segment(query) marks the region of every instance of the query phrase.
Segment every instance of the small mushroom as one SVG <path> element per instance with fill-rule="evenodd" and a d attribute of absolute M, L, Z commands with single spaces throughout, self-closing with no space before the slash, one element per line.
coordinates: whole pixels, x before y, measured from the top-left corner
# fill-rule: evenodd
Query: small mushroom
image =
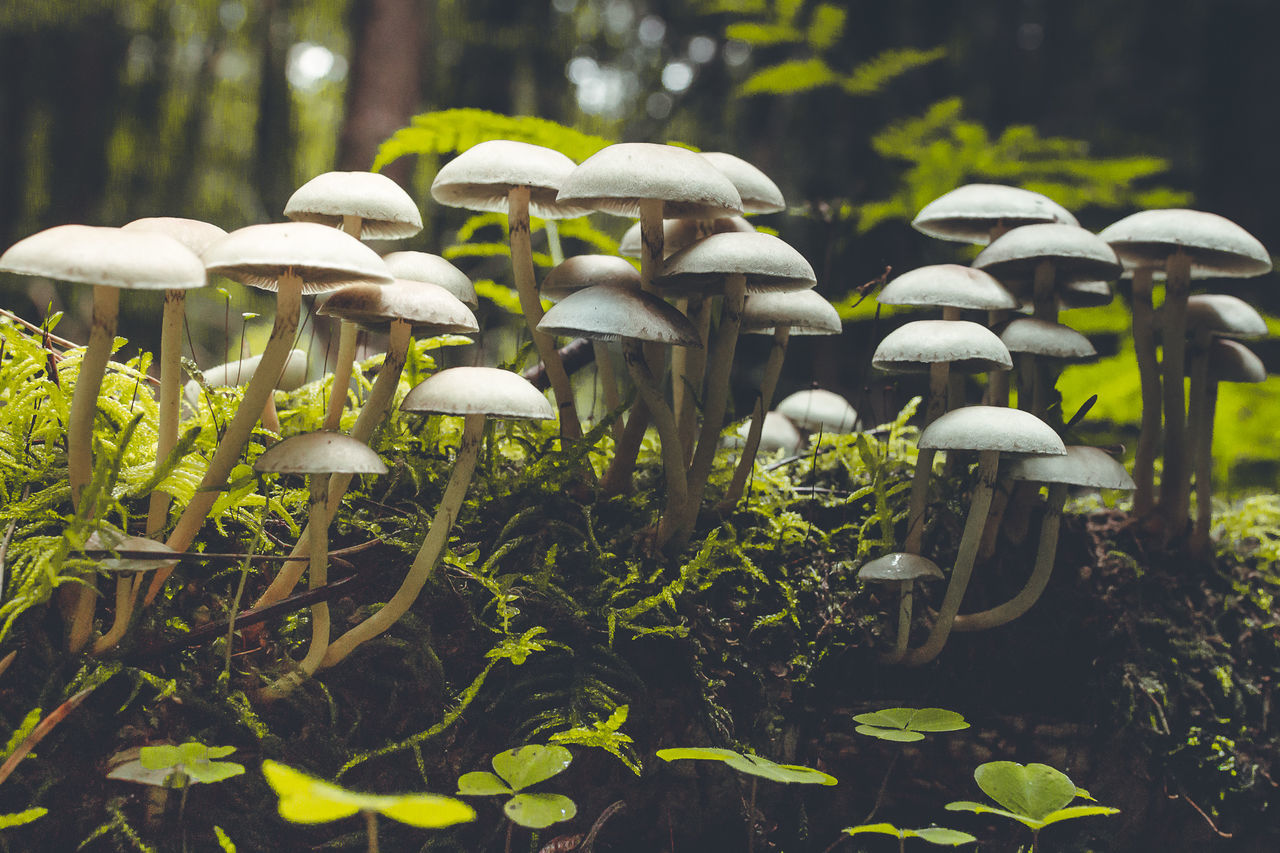
<path fill-rule="evenodd" d="M 858 572 L 859 579 L 866 582 L 897 586 L 899 595 L 898 622 L 895 644 L 894 657 L 898 658 L 904 655 L 908 649 L 913 610 L 913 593 L 915 584 L 919 581 L 940 580 L 944 578 L 942 570 L 931 560 L 916 554 L 897 552 L 887 554 L 864 564 Z"/>

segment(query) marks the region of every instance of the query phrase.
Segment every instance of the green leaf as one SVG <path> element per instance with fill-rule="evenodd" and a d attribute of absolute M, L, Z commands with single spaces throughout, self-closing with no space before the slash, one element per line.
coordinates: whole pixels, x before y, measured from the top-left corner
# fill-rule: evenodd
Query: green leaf
<path fill-rule="evenodd" d="M 995 801 L 1012 812 L 1041 822 L 1049 814 L 1068 805 L 1075 797 L 1076 787 L 1065 774 L 1047 765 L 1035 763 L 1024 765 L 1010 761 L 999 761 L 982 764 L 974 771 L 974 777 L 981 789 Z"/>
<path fill-rule="evenodd" d="M 911 742 L 923 739 L 925 732 L 931 733 L 962 730 L 970 727 L 961 714 L 949 710 L 938 708 L 915 709 L 911 708 L 892 708 L 857 715 L 852 719 L 862 724 L 855 729 L 858 733 L 890 741 L 901 742 Z"/>
<path fill-rule="evenodd" d="M 237 848 L 225 831 L 220 827 L 214 824 L 213 828 L 217 842 L 224 853 L 237 853 Z"/>
<path fill-rule="evenodd" d="M 572 762 L 572 754 L 565 747 L 552 745 L 529 745 L 523 747 L 507 750 L 496 755 L 491 762 L 497 774 L 517 792 L 559 774 Z"/>
<path fill-rule="evenodd" d="M 820 58 L 811 58 L 804 60 L 791 60 L 759 70 L 742 83 L 738 90 L 739 95 L 782 94 L 793 94 L 839 83 L 840 77 Z"/>
<path fill-rule="evenodd" d="M 996 814 L 1020 822 L 1034 830 L 1038 830 L 1044 826 L 1043 822 L 1026 816 L 1014 813 L 1010 811 L 971 801 L 957 801 L 946 804 L 945 809 L 952 811 L 968 811 L 977 814 Z"/>
<path fill-rule="evenodd" d="M 940 47 L 927 50 L 921 50 L 909 48 L 890 49 L 857 66 L 854 70 L 840 81 L 841 88 L 848 94 L 858 96 L 869 95 L 878 92 L 893 79 L 907 72 L 939 60 L 945 56 L 945 49 Z"/>
<path fill-rule="evenodd" d="M 568 797 L 560 794 L 522 793 L 515 796 L 504 805 L 504 812 L 510 820 L 523 827 L 534 829 L 541 829 L 556 823 L 572 819 L 577 813 L 576 803 Z"/>
<path fill-rule="evenodd" d="M 912 708 L 890 708 L 853 716 L 854 721 L 873 727 L 897 729 L 907 729 L 917 710 Z"/>
<path fill-rule="evenodd" d="M 867 725 L 858 725 L 855 730 L 857 733 L 892 742 L 916 742 L 924 739 L 924 734 L 917 732 Z"/>
<path fill-rule="evenodd" d="M 462 775 L 458 780 L 458 794 L 473 796 L 487 796 L 513 794 L 513 790 L 497 776 L 487 771 L 474 771 Z"/>
<path fill-rule="evenodd" d="M 904 837 L 901 830 L 889 823 L 877 823 L 879 824 L 863 825 L 844 828 L 843 832 L 851 836 L 863 834 L 881 834 L 899 838 Z"/>
<path fill-rule="evenodd" d="M 287 820 L 297 823 L 322 823 L 350 816 L 360 812 L 376 812 L 406 824 L 422 827 L 442 827 L 473 820 L 476 814 L 470 806 L 452 798 L 431 794 L 378 795 L 357 793 L 313 777 L 278 762 L 267 760 L 262 765 L 263 773 L 279 797 L 279 813 Z"/>
<path fill-rule="evenodd" d="M 835 45 L 843 34 L 847 17 L 847 10 L 831 4 L 823 3 L 815 8 L 811 17 L 806 36 L 808 42 L 815 50 L 825 50 Z"/>
<path fill-rule="evenodd" d="M 876 824 L 845 828 L 843 832 L 851 836 L 868 833 L 888 835 L 902 839 L 917 838 L 938 846 L 956 846 L 974 842 L 978 839 L 969 833 L 941 827 L 931 827 L 920 829 L 900 829 L 889 823 Z"/>
<path fill-rule="evenodd" d="M 736 22 L 726 26 L 725 31 L 726 38 L 739 40 L 757 46 L 793 43 L 800 42 L 804 37 L 796 27 L 786 24 L 755 22 Z"/>
<path fill-rule="evenodd" d="M 1090 816 L 1109 815 L 1117 814 L 1120 810 L 1116 808 L 1103 806 L 1071 806 L 1053 812 L 1045 816 L 1042 822 L 1045 826 L 1066 820 Z"/>
<path fill-rule="evenodd" d="M 959 713 L 945 709 L 937 708 L 924 708 L 918 710 L 912 718 L 908 726 L 909 730 L 921 732 L 945 732 L 963 730 L 969 728 L 970 724 Z"/>
<path fill-rule="evenodd" d="M 731 750 L 716 748 L 670 748 L 657 751 L 656 756 L 666 761 L 685 760 L 708 760 L 719 761 L 741 772 L 786 784 L 820 784 L 828 786 L 838 784 L 836 778 L 815 769 L 797 765 L 782 765 L 756 755 L 745 755 Z"/>
<path fill-rule="evenodd" d="M 202 783 L 216 783 L 243 774 L 246 769 L 238 763 L 228 762 L 197 761 L 182 765 L 182 769 L 192 781 Z"/>
<path fill-rule="evenodd" d="M 48 809 L 43 807 L 33 807 L 20 812 L 0 815 L 0 829 L 19 826 L 31 823 L 48 813 Z"/>
<path fill-rule="evenodd" d="M 434 794 L 416 793 L 384 798 L 392 801 L 377 810 L 384 816 L 410 826 L 425 828 L 441 828 L 474 820 L 475 812 L 469 805 L 453 798 Z"/>

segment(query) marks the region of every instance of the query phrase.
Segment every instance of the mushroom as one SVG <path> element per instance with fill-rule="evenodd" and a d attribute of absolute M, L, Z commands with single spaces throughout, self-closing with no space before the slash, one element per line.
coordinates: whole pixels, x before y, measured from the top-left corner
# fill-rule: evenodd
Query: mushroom
<path fill-rule="evenodd" d="M 382 257 L 391 275 L 398 279 L 428 282 L 444 288 L 474 312 L 479 308 L 478 298 L 470 278 L 449 261 L 437 255 L 415 251 L 396 251 Z"/>
<path fill-rule="evenodd" d="M 1052 386 L 1044 381 L 1036 382 L 1037 366 L 1049 361 L 1075 363 L 1095 358 L 1098 354 L 1089 339 L 1080 333 L 1062 324 L 1049 320 L 1032 317 L 1019 317 L 1010 321 L 1000 333 L 1000 338 L 1012 356 L 1018 357 L 1018 408 L 1029 411 L 1043 419 L 1048 406 L 1047 393 Z"/>
<path fill-rule="evenodd" d="M 477 461 L 487 417 L 551 420 L 556 412 L 535 387 L 516 373 L 489 367 L 455 367 L 438 372 L 413 388 L 400 405 L 403 411 L 456 415 L 464 417 L 464 426 L 453 470 L 426 537 L 400 587 L 384 606 L 331 643 L 320 665 L 323 669 L 334 666 L 364 642 L 386 631 L 400 619 L 416 599 L 447 545 L 449 534 L 461 508 Z"/>
<path fill-rule="evenodd" d="M 1078 225 L 1077 220 L 1069 211 L 1041 194 L 1017 187 L 992 184 L 976 183 L 961 186 L 934 200 L 921 209 L 912 222 L 912 228 L 938 239 L 985 245 L 1011 229 L 1027 224 L 1056 222 Z"/>
<path fill-rule="evenodd" d="M 300 474 L 308 477 L 309 494 L 307 530 L 310 538 L 310 556 L 308 574 L 309 589 L 316 590 L 327 584 L 329 514 L 326 509 L 330 475 L 385 474 L 388 469 L 375 452 L 359 440 L 337 432 L 323 430 L 293 436 L 274 445 L 255 460 L 254 470 L 261 473 Z M 298 666 L 304 676 L 314 675 L 327 650 L 330 631 L 328 601 L 318 601 L 311 606 L 311 642 L 307 653 Z M 267 695 L 275 695 L 286 688 L 288 682 L 278 682 L 267 689 Z"/>
<path fill-rule="evenodd" d="M 893 656 L 899 659 L 908 649 L 913 610 L 913 588 L 917 581 L 940 580 L 944 578 L 942 570 L 931 560 L 917 554 L 896 552 L 887 554 L 866 563 L 858 570 L 858 578 L 863 581 L 897 587 L 899 595 L 898 625 Z"/>
<path fill-rule="evenodd" d="M 100 655 L 116 647 L 127 631 L 134 609 L 140 573 L 176 564 L 179 558 L 170 548 L 152 538 L 129 536 L 120 531 L 100 531 L 91 535 L 85 542 L 85 550 L 101 549 L 122 552 L 134 552 L 155 554 L 149 558 L 119 556 L 98 560 L 98 569 L 117 574 L 115 610 L 111 627 L 94 642 L 91 651 L 92 655 Z"/>
<path fill-rule="evenodd" d="M 226 388 L 246 385 L 255 373 L 262 359 L 261 355 L 224 363 L 200 372 L 205 386 L 211 388 Z M 293 349 L 286 355 L 285 365 L 273 389 L 287 392 L 295 390 L 306 382 L 308 353 L 304 350 Z M 261 416 L 262 426 L 279 434 L 280 428 L 273 394 L 268 396 Z M 201 383 L 193 379 L 187 382 L 183 390 L 183 397 L 192 408 L 198 404 L 202 389 Z"/>

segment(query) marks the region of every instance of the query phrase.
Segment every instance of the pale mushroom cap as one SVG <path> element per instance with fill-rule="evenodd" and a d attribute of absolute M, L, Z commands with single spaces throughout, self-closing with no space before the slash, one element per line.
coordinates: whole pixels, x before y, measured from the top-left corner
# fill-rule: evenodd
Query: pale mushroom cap
<path fill-rule="evenodd" d="M 254 464 L 254 470 L 260 473 L 310 474 L 386 474 L 388 469 L 376 453 L 360 440 L 336 431 L 322 430 L 289 437 L 273 445 L 260 455 Z"/>
<path fill-rule="evenodd" d="M 777 411 L 765 412 L 759 443 L 759 450 L 768 453 L 783 450 L 789 452 L 798 452 L 804 445 L 804 439 L 794 423 L 785 415 Z M 737 433 L 741 439 L 745 439 L 750 431 L 751 423 L 747 420 L 738 428 Z"/>
<path fill-rule="evenodd" d="M 98 560 L 98 568 L 110 572 L 133 573 L 148 571 L 175 566 L 180 560 L 174 550 L 162 542 L 145 537 L 128 536 L 119 531 L 105 531 L 92 533 L 85 541 L 84 550 L 137 551 L 173 555 L 171 559 L 145 559 L 126 557 L 109 557 Z"/>
<path fill-rule="evenodd" d="M 1096 357 L 1097 353 L 1089 339 L 1077 331 L 1064 325 L 1038 318 L 1021 317 L 1011 320 L 1000 334 L 1000 338 L 1010 353 L 1024 353 L 1046 358 L 1073 361 L 1087 360 Z"/>
<path fill-rule="evenodd" d="M 664 241 L 664 259 L 710 234 L 740 231 L 747 232 L 756 230 L 751 223 L 740 215 L 709 220 L 687 219 L 665 219 L 663 223 Z M 619 244 L 618 253 L 626 257 L 639 258 L 642 251 L 641 223 L 635 222 L 624 234 Z M 709 233 L 703 229 L 709 227 Z"/>
<path fill-rule="evenodd" d="M 654 281 L 655 288 L 664 295 L 714 294 L 723 291 L 725 275 L 745 274 L 747 292 L 761 292 L 773 290 L 790 291 L 812 288 L 816 285 L 816 277 L 810 264 L 800 253 L 784 241 L 772 235 L 760 232 L 733 232 L 712 235 L 674 254 L 665 262 L 661 276 Z"/>
<path fill-rule="evenodd" d="M 70 224 L 53 227 L 36 233 L 16 243 L 0 256 L 0 271 L 43 277 L 64 281 L 119 288 L 147 290 L 190 289 L 205 286 L 207 278 L 199 257 L 180 242 L 163 234 L 117 228 Z"/>
<path fill-rule="evenodd" d="M 923 449 L 991 451 L 1031 454 L 1062 455 L 1066 453 L 1065 446 L 1054 430 L 1036 416 L 1022 410 L 979 405 L 955 409 L 939 417 L 921 433 L 918 446 Z"/>
<path fill-rule="evenodd" d="M 260 355 L 215 366 L 201 372 L 207 384 L 211 387 L 233 387 L 248 383 L 261 361 Z M 289 391 L 297 389 L 306 381 L 308 355 L 304 350 L 294 349 L 288 353 L 283 371 L 275 386 L 276 390 Z M 195 380 L 190 380 L 184 388 L 184 397 L 193 405 L 199 400 L 200 386 Z"/>
<path fill-rule="evenodd" d="M 786 206 L 784 197 L 776 183 L 757 167 L 735 155 L 723 152 L 702 152 L 702 156 L 708 160 L 732 182 L 740 194 L 743 213 L 762 214 L 778 212 L 784 210 Z"/>
<path fill-rule="evenodd" d="M 788 326 L 791 335 L 820 335 L 841 334 L 842 323 L 838 312 L 834 306 L 814 290 L 754 293 L 748 296 L 741 316 L 740 333 L 773 334 L 777 326 Z"/>
<path fill-rule="evenodd" d="M 555 417 L 554 409 L 540 391 L 521 376 L 511 371 L 486 367 L 455 367 L 440 371 L 417 385 L 407 394 L 401 405 L 403 411 L 463 416 L 474 415 L 514 419 L 551 419 Z"/>
<path fill-rule="evenodd" d="M 234 231 L 205 250 L 201 256 L 207 269 L 254 287 L 274 291 L 281 276 L 290 270 L 303 280 L 303 293 L 320 293 L 358 282 L 388 284 L 393 280 L 382 259 L 360 241 L 338 229 L 309 222 L 291 222 L 252 225 Z"/>
<path fill-rule="evenodd" d="M 932 560 L 917 554 L 901 552 L 887 554 L 866 563 L 858 570 L 859 580 L 884 583 L 917 580 L 936 580 L 944 578 L 944 573 Z"/>
<path fill-rule="evenodd" d="M 364 325 L 384 325 L 396 320 L 408 322 L 416 326 L 429 327 L 430 334 L 471 334 L 479 331 L 477 320 L 470 309 L 445 288 L 427 282 L 404 280 L 397 280 L 389 285 L 353 284 L 332 292 L 316 313 L 327 316 L 335 316 L 347 321 Z"/>
<path fill-rule="evenodd" d="M 1011 186 L 977 183 L 962 186 L 939 197 L 922 208 L 912 222 L 913 227 L 925 234 L 940 239 L 985 245 L 990 242 L 990 231 L 997 226 L 1011 228 L 1034 223 L 1059 222 L 1077 225 L 1077 219 L 1062 206 L 1041 194 Z"/>
<path fill-rule="evenodd" d="M 810 432 L 820 431 L 830 434 L 850 433 L 856 430 L 859 415 L 845 398 L 833 392 L 823 389 L 805 389 L 791 394 L 778 403 L 774 410 L 785 415 L 797 426 Z"/>
<path fill-rule="evenodd" d="M 889 333 L 880 343 L 873 355 L 873 367 L 890 372 L 925 372 L 931 364 L 948 362 L 951 369 L 967 373 L 984 372 L 996 369 L 1011 369 L 1012 361 L 1008 350 L 994 332 L 977 323 L 961 320 L 923 320 L 907 323 Z"/>
<path fill-rule="evenodd" d="M 558 336 L 577 336 L 604 341 L 628 338 L 701 349 L 701 342 L 697 330 L 683 314 L 660 298 L 630 285 L 602 284 L 580 290 L 566 296 L 548 310 L 538 325 L 539 331 Z"/>
<path fill-rule="evenodd" d="M 1268 336 L 1266 320 L 1251 305 L 1235 296 L 1224 294 L 1193 294 L 1188 297 L 1186 309 L 1186 326 L 1189 331 L 1203 329 L 1219 335 L 1240 338 L 1260 338 Z"/>
<path fill-rule="evenodd" d="M 1211 342 L 1209 352 L 1209 372 L 1212 380 L 1241 383 L 1259 383 L 1267 380 L 1267 370 L 1261 359 L 1245 346 L 1235 341 L 1226 339 L 1216 339 Z"/>
<path fill-rule="evenodd" d="M 121 226 L 122 230 L 164 234 L 181 243 L 198 256 L 210 245 L 225 236 L 227 232 L 219 226 L 204 221 L 179 217 L 146 217 L 132 221 Z"/>
<path fill-rule="evenodd" d="M 1121 463 L 1101 449 L 1087 446 L 1067 446 L 1065 456 L 1030 456 L 1017 458 L 1008 467 L 1007 474 L 1011 479 L 1044 483 L 1055 483 L 1093 488 L 1131 491 L 1135 489 L 1134 481 Z"/>
<path fill-rule="evenodd" d="M 1100 307 L 1110 304 L 1114 298 L 1114 294 L 1108 281 L 1077 281 L 1067 283 L 1059 289 L 1057 294 L 1060 302 L 1066 308 L 1079 308 Z"/>
<path fill-rule="evenodd" d="M 714 218 L 740 213 L 742 208 L 741 198 L 730 180 L 698 153 L 675 146 L 646 143 L 620 143 L 606 147 L 587 159 L 564 179 L 558 198 L 561 203 L 569 203 L 621 216 L 639 217 L 641 200 L 659 200 L 664 202 L 664 218 Z"/>
<path fill-rule="evenodd" d="M 984 270 L 1003 282 L 1026 281 L 1032 279 L 1039 264 L 1046 261 L 1053 264 L 1055 285 L 1072 280 L 1114 279 L 1120 275 L 1122 267 L 1116 253 L 1107 242 L 1091 232 L 1076 225 L 1059 223 L 1029 224 L 1015 228 L 990 243 L 973 261 L 973 267 Z"/>
<path fill-rule="evenodd" d="M 398 279 L 426 282 L 443 287 L 474 311 L 479 305 L 477 294 L 469 277 L 449 261 L 437 255 L 418 251 L 399 251 L 386 254 L 383 259 L 391 275 Z"/>
<path fill-rule="evenodd" d="M 1018 301 L 999 281 L 983 270 L 956 264 L 940 264 L 921 267 L 907 272 L 890 281 L 876 296 L 878 302 L 889 305 L 929 306 L 950 307 L 973 310 L 1012 310 L 1018 306 Z"/>
<path fill-rule="evenodd" d="M 611 255 L 589 254 L 570 257 L 551 269 L 543 280 L 540 290 L 542 297 L 558 300 L 584 288 L 602 284 L 611 284 L 640 288 L 640 274 L 628 260 Z"/>
<path fill-rule="evenodd" d="M 566 177 L 576 168 L 576 164 L 564 154 L 546 147 L 513 140 L 490 140 L 479 143 L 464 151 L 440 169 L 432 183 L 431 194 L 436 201 L 445 205 L 480 211 L 508 211 L 511 189 L 528 186 L 530 190 L 529 213 L 545 219 L 569 218 L 584 215 L 588 208 L 557 201 L 557 195 Z"/>
<path fill-rule="evenodd" d="M 1104 229 L 1098 236 L 1112 245 L 1126 269 L 1142 267 L 1164 268 L 1167 258 L 1180 249 L 1191 255 L 1192 277 L 1251 277 L 1268 272 L 1271 268 L 1270 258 L 1264 246 L 1244 229 L 1224 217 L 1212 213 L 1182 209 L 1163 209 L 1137 212 L 1116 222 Z"/>
<path fill-rule="evenodd" d="M 409 194 L 393 180 L 383 174 L 360 171 L 333 171 L 316 176 L 297 189 L 285 204 L 284 215 L 293 221 L 312 222 L 334 227 L 343 225 L 343 216 L 358 216 L 362 221 L 360 239 L 399 239 L 416 235 L 423 226 L 420 212 Z"/>

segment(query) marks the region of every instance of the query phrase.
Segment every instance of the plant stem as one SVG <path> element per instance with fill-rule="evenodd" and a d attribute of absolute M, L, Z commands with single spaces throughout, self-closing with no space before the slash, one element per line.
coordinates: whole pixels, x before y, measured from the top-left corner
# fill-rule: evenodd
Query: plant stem
<path fill-rule="evenodd" d="M 368 841 L 368 853 L 379 853 L 379 848 L 377 814 L 372 811 L 364 810 L 362 814 L 364 818 L 366 826 Z"/>
<path fill-rule="evenodd" d="M 759 392 L 753 411 L 748 434 L 739 461 L 728 489 L 720 505 L 721 511 L 729 511 L 736 505 L 743 493 L 747 479 L 753 469 L 762 434 L 765 417 L 772 403 L 777 381 L 780 375 L 790 334 L 790 325 L 779 325 L 775 330 L 760 385 Z"/>
<path fill-rule="evenodd" d="M 895 751 L 888 765 L 877 792 L 876 798 L 870 811 L 862 820 L 860 824 L 866 824 L 870 823 L 881 806 L 891 774 L 902 754 L 902 750 L 900 748 Z"/>
<path fill-rule="evenodd" d="M 752 776 L 751 789 L 748 813 L 747 817 L 748 835 L 748 853 L 752 853 L 754 849 L 756 802 L 758 783 L 757 777 Z"/>

